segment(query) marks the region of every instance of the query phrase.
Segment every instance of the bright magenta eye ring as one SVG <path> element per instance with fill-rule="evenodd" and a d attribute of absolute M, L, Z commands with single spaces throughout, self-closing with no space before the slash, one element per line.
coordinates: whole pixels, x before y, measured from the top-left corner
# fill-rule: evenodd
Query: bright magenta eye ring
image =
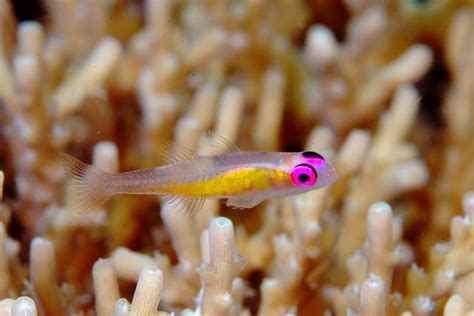
<path fill-rule="evenodd" d="M 315 184 L 317 180 L 317 174 L 314 168 L 311 166 L 307 164 L 300 164 L 295 167 L 291 173 L 291 178 L 294 184 L 295 184 L 300 187 L 309 187 Z"/>

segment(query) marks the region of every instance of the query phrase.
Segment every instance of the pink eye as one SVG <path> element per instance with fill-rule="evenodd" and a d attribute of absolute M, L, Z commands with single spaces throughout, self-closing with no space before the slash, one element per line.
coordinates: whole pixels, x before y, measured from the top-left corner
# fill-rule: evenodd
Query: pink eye
<path fill-rule="evenodd" d="M 317 174 L 314 168 L 311 166 L 307 164 L 301 164 L 296 166 L 293 170 L 291 174 L 291 178 L 294 184 L 295 184 L 301 187 L 309 187 L 315 184 L 317 180 Z"/>

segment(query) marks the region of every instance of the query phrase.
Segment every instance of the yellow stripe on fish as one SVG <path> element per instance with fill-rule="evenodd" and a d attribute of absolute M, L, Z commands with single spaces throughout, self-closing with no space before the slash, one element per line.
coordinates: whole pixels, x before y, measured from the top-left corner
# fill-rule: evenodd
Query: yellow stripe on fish
<path fill-rule="evenodd" d="M 154 188 L 154 192 L 159 193 L 164 193 L 197 197 L 224 196 L 229 196 L 248 193 L 252 193 L 262 191 L 278 184 L 283 185 L 287 183 L 290 179 L 287 173 L 280 170 L 262 169 L 247 167 L 243 167 L 223 174 L 216 177 L 197 182 L 179 183 L 172 185 L 161 185 Z"/>

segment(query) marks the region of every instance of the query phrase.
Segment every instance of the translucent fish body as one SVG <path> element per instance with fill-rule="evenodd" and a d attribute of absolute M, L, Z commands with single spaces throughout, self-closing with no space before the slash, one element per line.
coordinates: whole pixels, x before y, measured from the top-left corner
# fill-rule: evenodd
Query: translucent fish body
<path fill-rule="evenodd" d="M 170 202 L 189 213 L 197 212 L 201 207 L 205 198 L 227 199 L 227 205 L 237 208 L 250 208 L 269 198 L 281 197 L 300 193 L 316 189 L 330 184 L 336 179 L 336 173 L 334 167 L 328 163 L 318 154 L 310 152 L 298 153 L 277 153 L 236 151 L 220 155 L 207 157 L 194 155 L 178 162 L 158 167 L 114 174 L 105 172 L 65 154 L 62 157 L 66 172 L 69 176 L 72 198 L 72 208 L 81 211 L 86 211 L 104 203 L 112 196 L 118 194 L 157 194 L 162 196 Z M 311 185 L 307 185 L 315 179 Z"/>

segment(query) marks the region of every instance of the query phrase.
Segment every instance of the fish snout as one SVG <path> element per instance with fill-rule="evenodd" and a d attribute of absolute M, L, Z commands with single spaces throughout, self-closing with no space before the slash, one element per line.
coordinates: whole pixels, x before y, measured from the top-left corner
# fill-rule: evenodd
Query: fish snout
<path fill-rule="evenodd" d="M 323 180 L 325 185 L 331 184 L 331 183 L 335 182 L 338 176 L 336 169 L 334 166 L 328 163 L 327 162 L 327 166 L 324 168 L 322 176 Z"/>

